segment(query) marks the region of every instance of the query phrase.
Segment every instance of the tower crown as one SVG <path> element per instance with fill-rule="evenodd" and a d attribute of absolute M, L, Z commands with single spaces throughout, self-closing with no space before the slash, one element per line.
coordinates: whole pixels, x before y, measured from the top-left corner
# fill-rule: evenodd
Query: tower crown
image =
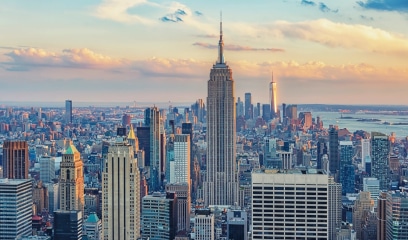
<path fill-rule="evenodd" d="M 222 16 L 221 14 L 220 29 L 220 36 L 218 50 L 218 57 L 217 64 L 225 64 L 224 56 L 223 52 L 224 44 L 223 39 L 222 22 Z"/>

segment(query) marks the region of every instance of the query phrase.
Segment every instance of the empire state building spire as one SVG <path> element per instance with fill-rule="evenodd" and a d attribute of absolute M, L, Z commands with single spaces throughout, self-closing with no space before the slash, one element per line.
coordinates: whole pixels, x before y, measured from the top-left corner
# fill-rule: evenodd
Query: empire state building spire
<path fill-rule="evenodd" d="M 223 50 L 224 46 L 223 38 L 222 23 L 222 16 L 221 14 L 220 29 L 220 37 L 218 49 L 219 53 L 217 54 L 219 54 L 217 64 L 223 64 L 225 63 L 224 58 Z"/>

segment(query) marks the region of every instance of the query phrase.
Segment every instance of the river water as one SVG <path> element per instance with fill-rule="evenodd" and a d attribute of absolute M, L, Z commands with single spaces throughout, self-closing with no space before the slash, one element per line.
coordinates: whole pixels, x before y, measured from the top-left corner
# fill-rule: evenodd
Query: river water
<path fill-rule="evenodd" d="M 363 130 L 369 132 L 380 132 L 388 135 L 392 132 L 395 133 L 397 138 L 404 138 L 408 136 L 408 125 L 389 125 L 383 124 L 384 122 L 395 123 L 408 123 L 408 116 L 377 114 L 355 113 L 349 113 L 341 115 L 341 113 L 335 112 L 315 112 L 317 111 L 311 113 L 314 119 L 319 115 L 323 122 L 324 128 L 328 128 L 330 124 L 331 125 L 337 125 L 341 128 L 347 128 L 351 132 L 358 130 Z M 378 122 L 357 121 L 359 119 L 377 119 L 382 120 Z M 351 117 L 354 119 L 349 119 L 341 118 L 341 116 L 346 117 Z"/>

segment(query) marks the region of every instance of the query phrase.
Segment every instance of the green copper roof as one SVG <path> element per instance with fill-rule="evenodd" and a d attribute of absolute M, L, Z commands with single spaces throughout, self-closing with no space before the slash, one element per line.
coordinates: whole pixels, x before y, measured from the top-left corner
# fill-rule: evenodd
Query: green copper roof
<path fill-rule="evenodd" d="M 96 213 L 91 213 L 87 219 L 86 222 L 91 223 L 97 223 L 99 220 L 98 215 L 97 217 Z"/>
<path fill-rule="evenodd" d="M 73 144 L 71 143 L 69 147 L 66 149 L 65 154 L 72 154 L 77 153 L 79 152 Z"/>

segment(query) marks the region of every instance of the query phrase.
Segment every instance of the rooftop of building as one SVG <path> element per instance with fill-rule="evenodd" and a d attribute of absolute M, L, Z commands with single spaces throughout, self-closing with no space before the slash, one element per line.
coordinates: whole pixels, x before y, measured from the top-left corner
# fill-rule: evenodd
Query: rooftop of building
<path fill-rule="evenodd" d="M 275 174 L 296 174 L 300 175 L 309 174 L 316 174 L 327 175 L 327 173 L 325 170 L 321 169 L 257 169 L 259 170 L 255 170 L 254 173 L 258 173 Z"/>
<path fill-rule="evenodd" d="M 98 215 L 97 217 L 96 213 L 91 213 L 88 217 L 86 221 L 88 223 L 97 223 L 99 220 Z"/>
<path fill-rule="evenodd" d="M 12 179 L 4 178 L 0 178 L 0 184 L 14 185 L 18 185 L 22 183 L 24 183 L 28 181 L 33 181 L 30 179 Z"/>

